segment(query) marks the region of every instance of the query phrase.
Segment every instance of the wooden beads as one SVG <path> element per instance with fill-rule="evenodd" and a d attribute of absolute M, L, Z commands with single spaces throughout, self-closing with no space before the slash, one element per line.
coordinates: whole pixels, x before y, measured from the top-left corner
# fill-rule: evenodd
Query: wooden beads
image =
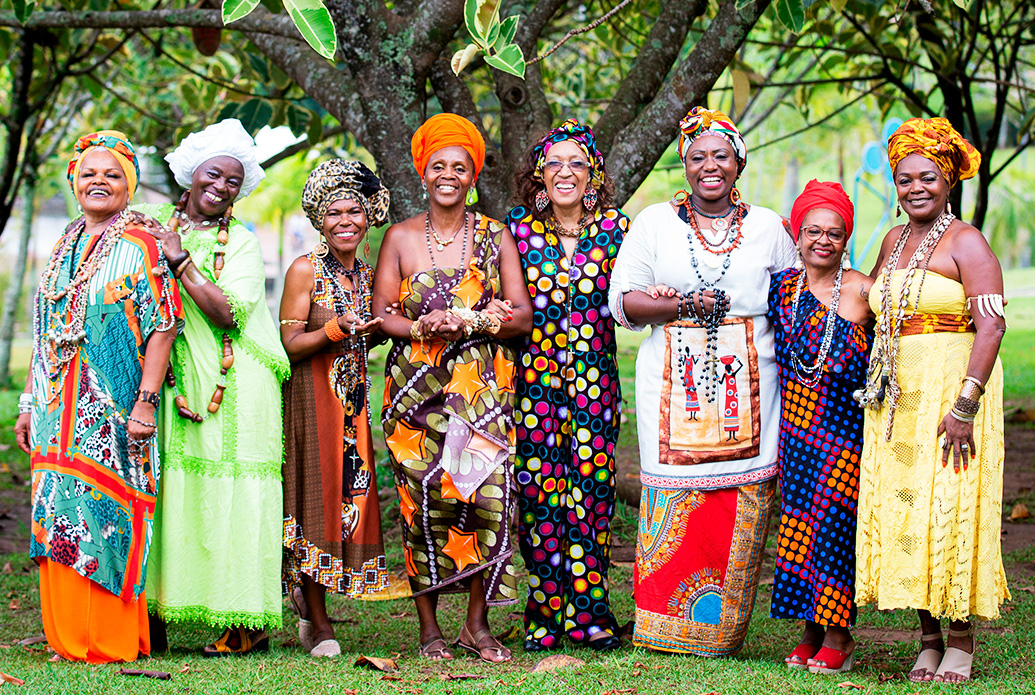
<path fill-rule="evenodd" d="M 221 375 L 226 375 L 228 371 L 234 364 L 234 355 L 232 347 L 232 342 L 229 336 L 224 333 L 222 337 L 222 348 L 221 371 Z"/>
<path fill-rule="evenodd" d="M 232 340 L 229 335 L 224 333 L 221 340 L 222 346 L 221 352 L 220 373 L 225 376 L 234 363 L 234 355 L 232 345 Z M 177 394 L 174 401 L 179 416 L 197 423 L 203 422 L 205 417 L 196 413 L 191 410 L 185 397 L 181 394 Z M 216 385 L 207 408 L 208 414 L 215 414 L 221 406 L 226 385 L 222 383 Z M 166 375 L 166 382 L 170 387 L 175 388 L 175 379 L 170 365 Z"/>

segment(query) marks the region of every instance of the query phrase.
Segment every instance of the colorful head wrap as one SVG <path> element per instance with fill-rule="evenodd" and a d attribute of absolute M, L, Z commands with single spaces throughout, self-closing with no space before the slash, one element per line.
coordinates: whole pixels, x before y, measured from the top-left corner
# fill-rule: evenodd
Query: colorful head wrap
<path fill-rule="evenodd" d="M 854 207 L 850 199 L 840 184 L 833 182 L 823 182 L 813 179 L 805 186 L 804 190 L 793 203 L 791 214 L 791 232 L 797 242 L 802 222 L 808 212 L 818 208 L 830 210 L 838 214 L 844 222 L 847 237 L 850 238 L 854 227 Z"/>
<path fill-rule="evenodd" d="M 905 121 L 890 137 L 888 143 L 889 162 L 893 172 L 901 160 L 911 154 L 918 154 L 937 163 L 951 189 L 961 180 L 972 178 L 977 173 L 981 160 L 980 153 L 954 129 L 947 119 L 938 117 L 929 119 L 911 118 Z"/>
<path fill-rule="evenodd" d="M 699 106 L 691 109 L 688 113 L 680 122 L 680 135 L 678 145 L 678 150 L 681 161 L 685 161 L 686 154 L 690 146 L 697 138 L 707 135 L 720 136 L 729 142 L 732 146 L 737 164 L 737 172 L 739 177 L 745 167 L 747 160 L 747 151 L 745 142 L 739 131 L 727 115 L 720 111 Z"/>
<path fill-rule="evenodd" d="M 350 199 L 359 203 L 363 208 L 370 226 L 381 226 L 387 223 L 390 195 L 377 176 L 361 162 L 336 159 L 322 162 L 309 174 L 302 193 L 301 203 L 304 211 L 316 231 L 322 231 L 324 218 L 330 205 L 339 200 Z"/>
<path fill-rule="evenodd" d="M 210 125 L 201 131 L 189 135 L 183 139 L 177 148 L 164 156 L 178 184 L 188 190 L 191 186 L 194 172 L 204 163 L 216 157 L 227 156 L 237 160 L 242 165 L 244 176 L 237 199 L 243 199 L 253 192 L 265 177 L 265 173 L 257 160 L 257 148 L 254 140 L 244 128 L 239 120 L 232 118 Z"/>
<path fill-rule="evenodd" d="M 98 148 L 104 148 L 111 152 L 119 163 L 127 179 L 129 200 L 133 198 L 139 177 L 139 166 L 134 148 L 124 133 L 112 130 L 105 130 L 84 135 L 77 140 L 74 149 L 73 155 L 68 164 L 67 171 L 68 181 L 74 195 L 78 196 L 74 182 L 78 176 L 84 160 L 89 153 Z"/>
<path fill-rule="evenodd" d="M 547 152 L 554 144 L 568 140 L 575 142 L 586 154 L 591 173 L 590 184 L 597 189 L 603 185 L 605 173 L 605 165 L 603 156 L 596 147 L 595 135 L 590 127 L 584 126 L 575 118 L 569 118 L 559 126 L 551 130 L 538 141 L 531 151 L 531 157 L 534 171 L 533 175 L 536 180 L 542 181 L 543 177 Z"/>
<path fill-rule="evenodd" d="M 485 153 L 485 142 L 478 130 L 470 120 L 451 113 L 443 113 L 432 116 L 415 132 L 411 140 L 411 152 L 414 166 L 419 176 L 423 177 L 429 160 L 434 153 L 448 146 L 459 146 L 466 150 L 473 160 L 476 180 L 484 165 Z"/>

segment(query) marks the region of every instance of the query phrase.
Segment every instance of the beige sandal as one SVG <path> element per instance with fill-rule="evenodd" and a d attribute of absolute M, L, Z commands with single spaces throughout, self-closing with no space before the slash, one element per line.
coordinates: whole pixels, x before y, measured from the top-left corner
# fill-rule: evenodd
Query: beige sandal
<path fill-rule="evenodd" d="M 472 636 L 465 621 L 462 627 L 456 644 L 460 648 L 477 656 L 485 663 L 499 663 L 513 660 L 511 652 L 499 642 L 489 629 L 482 629 Z M 483 647 L 477 646 L 486 638 L 492 639 L 493 644 Z"/>
<path fill-rule="evenodd" d="M 453 659 L 453 655 L 449 650 L 446 642 L 443 637 L 438 637 L 431 640 L 425 644 L 421 644 L 418 651 L 418 656 L 432 660 L 449 660 Z"/>
<path fill-rule="evenodd" d="M 968 652 L 955 647 L 948 647 L 945 651 L 933 679 L 934 682 L 962 683 L 970 680 L 974 653 L 976 649 L 976 640 L 972 629 L 968 627 L 966 631 L 960 631 L 949 629 L 947 634 L 951 637 L 971 637 L 972 643 L 972 651 Z M 949 674 L 959 676 L 958 680 L 946 681 L 945 676 Z"/>
<path fill-rule="evenodd" d="M 919 683 L 928 681 L 928 676 L 932 677 L 936 674 L 943 656 L 943 651 L 933 648 L 923 649 L 923 643 L 941 642 L 943 636 L 940 630 L 934 634 L 921 634 L 921 650 L 916 661 L 908 675 L 908 681 Z"/>

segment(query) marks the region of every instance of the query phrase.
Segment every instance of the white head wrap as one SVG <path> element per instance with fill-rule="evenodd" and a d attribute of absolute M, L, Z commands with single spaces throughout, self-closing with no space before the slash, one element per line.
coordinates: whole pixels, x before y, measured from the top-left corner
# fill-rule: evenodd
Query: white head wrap
<path fill-rule="evenodd" d="M 244 128 L 239 120 L 231 118 L 211 125 L 199 132 L 193 133 L 184 138 L 176 149 L 164 156 L 178 184 L 185 188 L 191 188 L 194 171 L 205 162 L 219 156 L 229 156 L 240 162 L 244 171 L 244 176 L 237 199 L 242 199 L 251 194 L 265 177 L 265 173 L 259 164 L 256 155 L 257 148 L 253 139 Z"/>

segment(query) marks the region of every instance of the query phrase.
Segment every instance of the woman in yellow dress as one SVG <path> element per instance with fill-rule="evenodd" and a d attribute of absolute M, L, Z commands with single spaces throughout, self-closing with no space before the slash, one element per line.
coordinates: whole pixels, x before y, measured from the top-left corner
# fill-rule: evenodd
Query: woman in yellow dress
<path fill-rule="evenodd" d="M 879 609 L 917 609 L 922 627 L 921 652 L 909 676 L 912 681 L 962 682 L 969 679 L 975 644 L 970 616 L 985 620 L 997 618 L 1001 602 L 1009 597 L 1001 556 L 1000 529 L 1004 450 L 1002 399 L 1003 375 L 997 352 L 1005 329 L 1002 270 L 980 230 L 954 217 L 947 199 L 955 183 L 975 175 L 981 155 L 943 118 L 907 120 L 889 139 L 889 156 L 901 209 L 908 214 L 907 224 L 893 228 L 884 240 L 873 274 L 878 272 L 869 300 L 878 320 L 866 387 L 855 394 L 858 401 L 867 406 L 859 494 L 856 591 L 858 604 L 875 603 Z M 940 618 L 949 618 L 948 640 L 943 643 Z"/>

